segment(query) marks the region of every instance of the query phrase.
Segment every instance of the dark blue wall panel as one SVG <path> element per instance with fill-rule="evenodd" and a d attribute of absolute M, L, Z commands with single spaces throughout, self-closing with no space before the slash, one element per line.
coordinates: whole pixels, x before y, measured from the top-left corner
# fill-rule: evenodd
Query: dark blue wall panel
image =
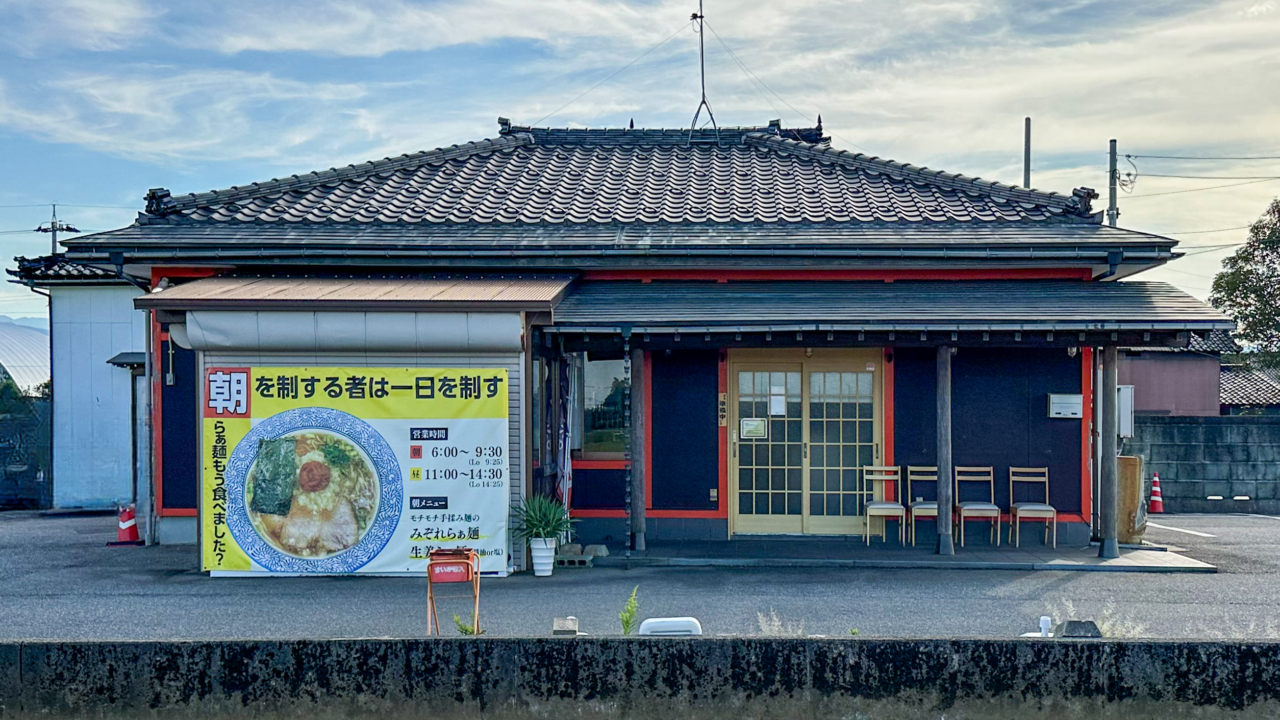
<path fill-rule="evenodd" d="M 199 468 L 197 386 L 195 352 L 181 348 L 174 344 L 172 357 L 173 385 L 161 384 L 162 448 L 162 487 L 164 507 L 170 509 L 196 509 L 199 484 Z M 163 348 L 165 365 L 169 363 L 167 340 Z"/>
<path fill-rule="evenodd" d="M 1049 467 L 1052 503 L 1061 512 L 1079 512 L 1081 504 L 1081 421 L 1047 418 L 1047 395 L 1051 393 L 1081 393 L 1081 359 L 1069 357 L 1065 349 L 1038 350 L 961 348 L 953 359 L 953 456 L 955 465 L 995 466 L 996 503 L 1008 508 L 1008 470 L 1010 466 Z M 895 350 L 895 462 L 899 465 L 933 465 L 936 457 L 935 352 L 931 350 Z"/>
<path fill-rule="evenodd" d="M 652 402 L 650 431 L 652 440 L 652 508 L 668 510 L 716 510 L 718 505 L 710 499 L 711 491 L 719 486 L 719 428 L 718 423 L 719 351 L 705 351 L 688 351 L 654 352 L 652 356 Z"/>
<path fill-rule="evenodd" d="M 571 502 L 572 508 L 585 509 L 625 509 L 625 469 L 574 469 Z"/>

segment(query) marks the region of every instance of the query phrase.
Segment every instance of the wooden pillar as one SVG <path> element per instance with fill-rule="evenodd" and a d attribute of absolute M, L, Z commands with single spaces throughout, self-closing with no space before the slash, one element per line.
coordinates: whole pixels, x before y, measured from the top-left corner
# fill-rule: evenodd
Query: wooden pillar
<path fill-rule="evenodd" d="M 936 553 L 940 555 L 954 555 L 952 520 L 952 422 L 951 361 L 953 348 L 944 344 L 937 349 L 936 415 L 937 445 L 937 503 L 938 507 L 937 522 L 938 539 Z"/>
<path fill-rule="evenodd" d="M 1118 419 L 1117 408 L 1118 374 L 1117 351 L 1116 346 L 1108 346 L 1103 349 L 1103 380 L 1098 399 L 1102 404 L 1101 443 L 1101 474 L 1099 506 L 1100 524 L 1100 558 L 1116 558 L 1120 556 L 1117 537 L 1118 497 L 1117 458 Z"/>
<path fill-rule="evenodd" d="M 631 530 L 635 551 L 644 551 L 646 547 L 646 516 L 647 494 L 645 485 L 646 467 L 645 439 L 648 431 L 645 425 L 646 412 L 644 387 L 647 380 L 645 376 L 644 350 L 634 349 L 631 353 L 632 378 L 631 429 L 630 455 L 631 461 Z"/>

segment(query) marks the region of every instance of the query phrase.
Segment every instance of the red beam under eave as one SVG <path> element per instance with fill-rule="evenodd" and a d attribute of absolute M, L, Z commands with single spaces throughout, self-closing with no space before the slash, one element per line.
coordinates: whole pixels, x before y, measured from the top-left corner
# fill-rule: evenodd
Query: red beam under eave
<path fill-rule="evenodd" d="M 1092 280 L 1092 271 L 1084 268 L 1010 268 L 1006 269 L 958 269 L 836 270 L 598 270 L 585 272 L 582 276 L 584 280 L 624 280 L 649 282 L 655 280 L 714 281 L 875 281 L 892 282 L 896 280 L 1046 280 Z"/>
<path fill-rule="evenodd" d="M 211 277 L 217 274 L 218 270 L 212 268 L 192 267 L 171 267 L 153 266 L 151 270 L 151 286 L 155 287 L 161 279 L 167 277 L 171 279 L 177 278 L 192 279 Z"/>

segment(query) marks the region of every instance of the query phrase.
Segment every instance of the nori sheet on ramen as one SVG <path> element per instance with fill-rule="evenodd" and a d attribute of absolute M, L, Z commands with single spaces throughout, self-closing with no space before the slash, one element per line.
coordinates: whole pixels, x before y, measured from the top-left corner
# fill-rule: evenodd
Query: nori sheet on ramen
<path fill-rule="evenodd" d="M 253 492 L 250 507 L 254 512 L 283 516 L 289 514 L 293 498 L 297 473 L 296 454 L 296 439 L 290 436 L 276 439 L 260 439 L 254 475 Z"/>

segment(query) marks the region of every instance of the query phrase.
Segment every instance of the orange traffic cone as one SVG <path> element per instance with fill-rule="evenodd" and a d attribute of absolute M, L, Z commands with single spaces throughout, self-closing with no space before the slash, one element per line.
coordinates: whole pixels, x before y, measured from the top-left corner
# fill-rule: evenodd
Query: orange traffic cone
<path fill-rule="evenodd" d="M 1149 504 L 1148 509 L 1148 513 L 1153 514 L 1163 513 L 1164 512 L 1161 488 L 1158 473 L 1153 473 L 1152 484 Z"/>
<path fill-rule="evenodd" d="M 135 507 L 130 505 L 120 507 L 118 515 L 118 538 L 116 542 L 108 543 L 109 546 L 141 545 L 137 528 Z"/>

